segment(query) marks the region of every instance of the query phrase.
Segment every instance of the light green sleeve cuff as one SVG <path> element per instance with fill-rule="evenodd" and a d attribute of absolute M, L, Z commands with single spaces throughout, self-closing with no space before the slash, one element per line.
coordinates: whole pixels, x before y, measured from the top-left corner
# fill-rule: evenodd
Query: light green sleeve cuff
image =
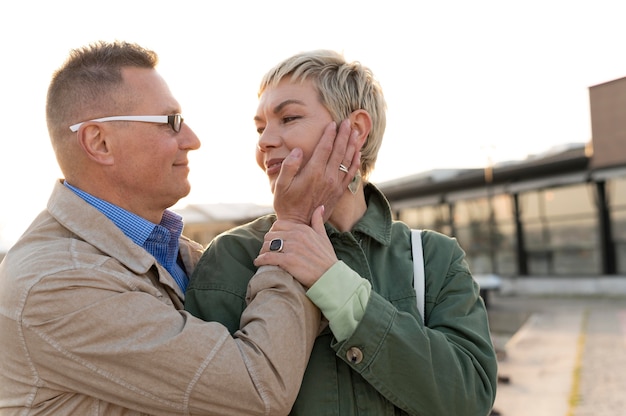
<path fill-rule="evenodd" d="M 348 338 L 355 330 L 364 314 L 371 292 L 371 284 L 342 262 L 338 260 L 307 292 L 307 296 L 322 312 L 329 322 L 330 328 L 338 342 Z"/>

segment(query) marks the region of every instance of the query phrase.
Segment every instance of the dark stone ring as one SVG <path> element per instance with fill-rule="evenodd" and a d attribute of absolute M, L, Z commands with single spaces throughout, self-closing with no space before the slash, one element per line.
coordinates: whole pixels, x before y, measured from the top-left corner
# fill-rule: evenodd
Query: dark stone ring
<path fill-rule="evenodd" d="M 270 241 L 269 250 L 272 251 L 280 252 L 283 250 L 284 244 L 283 240 L 279 238 L 275 238 L 277 239 L 273 239 Z"/>

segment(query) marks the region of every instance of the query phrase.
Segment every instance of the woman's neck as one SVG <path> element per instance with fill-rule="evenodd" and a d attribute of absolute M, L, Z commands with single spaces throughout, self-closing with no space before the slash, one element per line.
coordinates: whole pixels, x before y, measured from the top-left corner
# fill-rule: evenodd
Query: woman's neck
<path fill-rule="evenodd" d="M 342 196 L 333 210 L 328 222 L 341 232 L 347 232 L 351 231 L 353 227 L 362 217 L 366 213 L 367 206 L 364 195 L 363 186 L 360 186 L 355 194 L 352 194 L 348 189 Z"/>

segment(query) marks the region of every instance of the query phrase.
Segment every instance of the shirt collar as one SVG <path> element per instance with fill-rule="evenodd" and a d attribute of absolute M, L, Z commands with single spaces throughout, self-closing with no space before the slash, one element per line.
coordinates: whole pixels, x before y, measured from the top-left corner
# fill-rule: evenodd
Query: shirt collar
<path fill-rule="evenodd" d="M 108 218 L 128 237 L 136 244 L 143 247 L 144 244 L 156 227 L 161 226 L 166 228 L 177 241 L 180 236 L 183 228 L 182 217 L 171 211 L 165 210 L 160 224 L 155 224 L 114 204 L 107 202 L 71 185 L 66 180 L 63 184 L 88 203 L 93 206 L 101 212 Z"/>

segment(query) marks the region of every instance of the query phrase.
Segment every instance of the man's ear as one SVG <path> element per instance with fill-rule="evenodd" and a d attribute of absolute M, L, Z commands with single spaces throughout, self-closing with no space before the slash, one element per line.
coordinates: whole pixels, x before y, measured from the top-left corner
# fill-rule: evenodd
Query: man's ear
<path fill-rule="evenodd" d="M 372 126 L 372 121 L 371 117 L 368 112 L 362 109 L 360 109 L 352 112 L 349 117 L 352 129 L 358 131 L 358 135 L 359 149 L 363 147 L 371 130 Z"/>
<path fill-rule="evenodd" d="M 77 132 L 77 139 L 86 156 L 95 163 L 106 165 L 111 165 L 114 161 L 113 155 L 110 147 L 106 139 L 106 129 L 103 129 L 101 125 L 97 124 L 91 124 L 82 127 Z"/>

